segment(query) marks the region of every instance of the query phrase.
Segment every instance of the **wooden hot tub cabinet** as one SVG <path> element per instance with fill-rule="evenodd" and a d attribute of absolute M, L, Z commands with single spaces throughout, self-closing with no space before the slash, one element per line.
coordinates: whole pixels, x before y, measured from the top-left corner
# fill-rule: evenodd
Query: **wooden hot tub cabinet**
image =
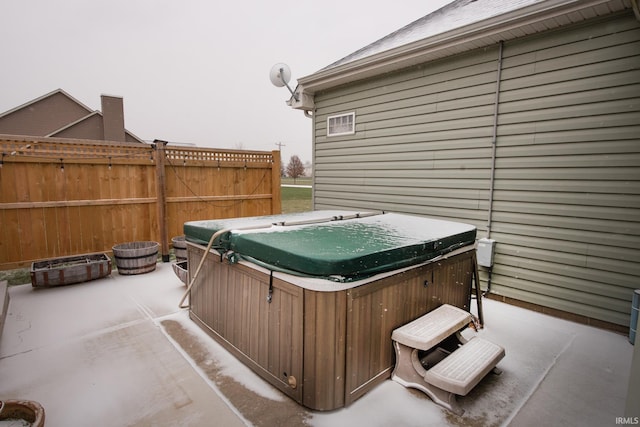
<path fill-rule="evenodd" d="M 315 410 L 332 410 L 348 405 L 380 383 L 390 377 L 394 362 L 391 334 L 394 329 L 446 303 L 469 311 L 473 270 L 473 244 L 451 253 L 436 261 L 375 276 L 369 279 L 348 283 L 337 283 L 325 280 L 304 278 L 268 270 L 246 262 L 231 265 L 214 250 L 210 251 L 190 295 L 190 318 L 229 351 L 263 378 L 302 405 Z M 198 265 L 206 247 L 187 242 L 188 265 Z M 189 268 L 190 281 L 194 272 Z"/>

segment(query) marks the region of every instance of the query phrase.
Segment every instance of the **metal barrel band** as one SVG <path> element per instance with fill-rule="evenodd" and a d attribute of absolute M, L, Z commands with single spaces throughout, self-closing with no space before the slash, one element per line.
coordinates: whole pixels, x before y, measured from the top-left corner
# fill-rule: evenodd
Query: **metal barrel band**
<path fill-rule="evenodd" d="M 119 255 L 115 256 L 117 258 L 122 260 L 123 259 L 130 260 L 147 258 L 152 257 L 156 257 L 157 259 L 158 251 L 156 251 L 156 252 L 143 255 L 135 256 L 123 256 Z"/>

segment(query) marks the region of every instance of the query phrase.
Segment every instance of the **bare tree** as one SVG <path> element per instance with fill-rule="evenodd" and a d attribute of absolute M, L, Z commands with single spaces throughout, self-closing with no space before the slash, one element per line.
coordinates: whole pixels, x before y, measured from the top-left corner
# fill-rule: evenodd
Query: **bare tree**
<path fill-rule="evenodd" d="M 305 171 L 303 163 L 297 155 L 293 155 L 290 159 L 286 169 L 288 176 L 294 179 L 294 184 L 298 177 L 304 176 L 304 171 Z"/>

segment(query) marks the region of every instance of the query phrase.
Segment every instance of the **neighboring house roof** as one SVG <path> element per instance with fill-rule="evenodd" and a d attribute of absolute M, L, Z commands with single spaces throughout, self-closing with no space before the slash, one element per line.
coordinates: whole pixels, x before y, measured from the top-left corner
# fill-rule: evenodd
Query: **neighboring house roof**
<path fill-rule="evenodd" d="M 292 98 L 289 102 L 293 108 L 313 109 L 313 94 L 318 91 L 471 50 L 488 46 L 504 41 L 542 32 L 631 8 L 630 0 L 456 0 L 442 8 L 335 62 L 313 74 L 299 79 L 296 91 L 299 96 L 299 102 Z"/>
<path fill-rule="evenodd" d="M 16 135 L 54 137 L 104 140 L 104 118 L 102 112 L 91 109 L 61 89 L 55 90 L 0 114 L 0 133 Z M 124 128 L 124 138 L 126 142 L 137 142 L 144 143 L 144 141 Z M 112 99 L 116 98 L 121 104 L 121 99 L 114 97 L 107 97 Z"/>

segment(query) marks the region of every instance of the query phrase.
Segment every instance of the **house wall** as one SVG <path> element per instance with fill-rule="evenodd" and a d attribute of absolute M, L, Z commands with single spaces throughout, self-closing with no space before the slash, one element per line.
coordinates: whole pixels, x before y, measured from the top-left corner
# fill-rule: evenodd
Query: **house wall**
<path fill-rule="evenodd" d="M 80 139 L 103 140 L 103 121 L 101 116 L 97 112 L 89 117 L 61 130 L 53 135 L 58 138 Z"/>
<path fill-rule="evenodd" d="M 492 294 L 628 327 L 632 291 L 640 286 L 640 72 L 640 25 L 629 12 L 504 44 L 497 126 L 495 176 L 490 237 L 498 241 L 491 286 Z M 497 45 L 320 93 L 315 95 L 314 144 L 314 209 L 380 209 L 466 222 L 478 226 L 480 238 L 488 231 L 494 113 L 499 49 Z M 351 110 L 356 112 L 356 134 L 326 138 L 326 116 Z"/>
<path fill-rule="evenodd" d="M 137 142 L 141 142 L 141 140 L 136 137 L 135 137 L 129 133 L 125 130 L 125 142 L 132 142 L 136 143 Z"/>
<path fill-rule="evenodd" d="M 79 104 L 62 93 L 59 92 L 39 100 L 25 108 L 18 110 L 9 115 L 0 118 L 0 134 L 5 134 L 39 136 L 44 136 L 71 123 L 77 121 L 91 112 Z"/>

